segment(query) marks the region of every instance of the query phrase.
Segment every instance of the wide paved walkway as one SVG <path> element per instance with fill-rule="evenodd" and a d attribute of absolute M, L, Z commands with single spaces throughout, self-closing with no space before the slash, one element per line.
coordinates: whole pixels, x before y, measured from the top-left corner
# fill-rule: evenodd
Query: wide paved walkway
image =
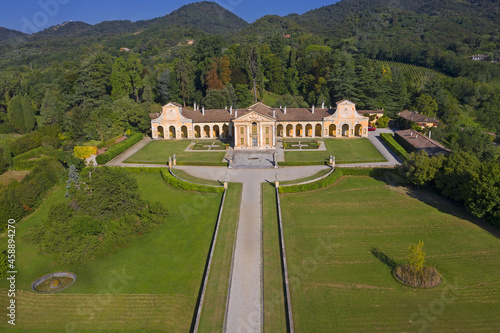
<path fill-rule="evenodd" d="M 232 169 L 213 167 L 176 166 L 176 168 L 183 170 L 194 176 L 214 180 L 223 180 L 227 177 L 229 182 L 243 182 L 243 188 L 235 250 L 233 257 L 232 277 L 230 282 L 229 299 L 225 326 L 226 332 L 233 333 L 262 332 L 263 327 L 262 280 L 263 282 L 262 231 L 261 182 L 274 182 L 277 172 L 279 180 L 288 180 L 307 177 L 327 167 L 324 166 L 292 167 L 281 169 Z"/>

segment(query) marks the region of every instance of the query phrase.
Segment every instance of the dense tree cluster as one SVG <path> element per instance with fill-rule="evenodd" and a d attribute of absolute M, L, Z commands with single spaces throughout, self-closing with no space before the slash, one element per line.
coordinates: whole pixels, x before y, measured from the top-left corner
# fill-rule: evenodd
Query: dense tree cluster
<path fill-rule="evenodd" d="M 34 229 L 27 237 L 38 244 L 41 252 L 52 255 L 57 262 L 64 263 L 71 263 L 83 261 L 96 256 L 108 254 L 121 247 L 127 246 L 133 237 L 152 230 L 165 220 L 167 213 L 164 207 L 158 203 L 152 203 L 142 200 L 139 195 L 137 181 L 126 170 L 103 168 L 85 172 L 80 178 L 73 175 L 67 201 L 52 206 L 47 217 L 42 224 Z"/>
<path fill-rule="evenodd" d="M 484 155 L 480 152 L 471 152 L 468 146 L 461 150 L 457 150 L 446 157 L 442 155 L 430 157 L 423 151 L 410 154 L 401 167 L 401 171 L 407 182 L 416 186 L 427 185 L 433 186 L 444 195 L 464 204 L 468 211 L 481 218 L 483 218 L 500 227 L 500 163 L 489 155 Z"/>

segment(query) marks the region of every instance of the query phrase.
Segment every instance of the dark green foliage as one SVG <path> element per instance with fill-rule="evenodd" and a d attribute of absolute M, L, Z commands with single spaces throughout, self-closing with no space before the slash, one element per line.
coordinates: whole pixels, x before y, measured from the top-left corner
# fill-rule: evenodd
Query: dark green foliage
<path fill-rule="evenodd" d="M 387 144 L 390 149 L 402 160 L 404 161 L 408 155 L 408 153 L 394 138 L 390 133 L 381 133 L 380 136 L 382 141 Z"/>
<path fill-rule="evenodd" d="M 41 137 L 40 132 L 36 131 L 20 137 L 13 140 L 9 141 L 8 145 L 11 150 L 13 156 L 16 156 L 37 148 L 41 146 Z"/>
<path fill-rule="evenodd" d="M 166 182 L 171 185 L 178 188 L 188 191 L 193 191 L 207 193 L 220 193 L 224 192 L 224 188 L 220 186 L 213 186 L 196 184 L 189 182 L 181 180 L 171 174 L 169 170 L 165 169 L 161 169 L 161 173 Z"/>
<path fill-rule="evenodd" d="M 498 149 L 494 145 L 491 136 L 480 129 L 475 127 L 467 127 L 462 130 L 458 132 L 458 135 L 455 140 L 452 141 L 451 145 L 453 149 L 466 152 L 471 153 L 481 160 L 486 161 L 492 161 L 497 159 L 498 155 Z"/>
<path fill-rule="evenodd" d="M 41 121 L 43 125 L 62 124 L 63 118 L 63 104 L 58 95 L 58 93 L 51 89 L 47 89 L 43 100 L 41 106 L 40 111 Z"/>
<path fill-rule="evenodd" d="M 10 148 L 6 145 L 2 145 L 4 146 L 0 146 L 0 174 L 4 173 L 5 172 L 9 169 L 12 164 L 12 154 Z"/>
<path fill-rule="evenodd" d="M 9 271 L 8 266 L 8 257 L 7 250 L 3 250 L 1 251 L 0 252 L 0 276 L 2 276 L 2 277 L 6 275 L 7 271 Z"/>
<path fill-rule="evenodd" d="M 8 107 L 8 117 L 10 125 L 19 133 L 25 133 L 26 129 L 25 126 L 23 108 L 22 102 L 24 98 L 21 96 L 14 96 L 10 101 Z"/>
<path fill-rule="evenodd" d="M 125 140 L 108 149 L 105 154 L 101 154 L 96 157 L 96 161 L 100 164 L 105 164 L 123 152 L 137 143 L 142 140 L 143 136 L 141 133 L 135 133 Z"/>
<path fill-rule="evenodd" d="M 431 184 L 434 180 L 445 159 L 444 155 L 440 154 L 429 158 L 428 154 L 422 150 L 420 151 L 409 154 L 401 167 L 401 171 L 408 183 L 419 186 L 427 184 Z"/>
<path fill-rule="evenodd" d="M 337 169 L 328 176 L 318 181 L 306 184 L 301 185 L 279 186 L 279 193 L 291 193 L 304 192 L 319 189 L 331 185 L 337 181 L 343 174 L 342 170 Z"/>
<path fill-rule="evenodd" d="M 36 162 L 33 170 L 19 183 L 12 183 L 1 189 L 0 196 L 0 230 L 4 230 L 6 226 L 8 219 L 12 219 L 19 220 L 30 213 L 39 206 L 45 195 L 59 180 L 63 173 L 63 168 L 59 162 L 46 158 Z"/>
<path fill-rule="evenodd" d="M 483 161 L 482 163 L 474 154 L 463 152 L 455 152 L 446 157 L 429 157 L 424 153 L 411 153 L 401 168 L 402 174 L 410 184 L 419 185 L 427 184 L 435 186 L 444 195 L 463 203 L 470 212 L 479 217 L 484 218 L 494 224 L 500 226 L 500 168 L 497 162 Z"/>
<path fill-rule="evenodd" d="M 136 180 L 128 174 L 125 170 L 117 168 L 99 168 L 89 173 L 83 172 L 81 180 L 72 183 L 71 187 L 69 201 L 57 204 L 51 207 L 47 219 L 28 236 L 32 241 L 37 243 L 42 252 L 53 256 L 56 262 L 63 263 L 72 263 L 84 261 L 95 256 L 106 255 L 120 247 L 127 246 L 133 237 L 149 231 L 165 220 L 167 213 L 164 207 L 157 203 L 150 203 L 140 199 Z"/>

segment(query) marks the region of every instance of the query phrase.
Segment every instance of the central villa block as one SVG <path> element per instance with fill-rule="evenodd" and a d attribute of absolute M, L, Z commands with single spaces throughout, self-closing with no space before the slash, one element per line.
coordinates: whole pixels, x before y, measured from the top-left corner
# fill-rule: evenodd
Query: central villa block
<path fill-rule="evenodd" d="M 347 100 L 343 100 L 336 103 L 336 109 L 322 107 L 318 108 L 274 108 L 265 105 L 259 102 L 245 109 L 209 109 L 201 108 L 187 109 L 176 103 L 169 103 L 164 106 L 161 113 L 150 114 L 153 139 L 224 139 L 231 140 L 236 149 L 270 149 L 275 148 L 277 138 L 333 138 L 368 137 L 369 118 L 356 111 L 355 104 Z M 364 115 L 378 114 L 382 111 L 361 111 Z"/>

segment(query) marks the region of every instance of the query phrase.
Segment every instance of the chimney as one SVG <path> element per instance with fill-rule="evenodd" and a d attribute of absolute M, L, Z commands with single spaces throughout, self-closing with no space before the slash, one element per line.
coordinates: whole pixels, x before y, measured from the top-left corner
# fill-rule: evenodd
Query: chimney
<path fill-rule="evenodd" d="M 322 107 L 320 108 L 324 109 L 325 107 L 325 102 L 323 99 L 322 103 Z"/>
<path fill-rule="evenodd" d="M 432 131 L 429 131 L 428 137 L 430 138 L 428 139 L 431 139 L 431 135 Z"/>
<path fill-rule="evenodd" d="M 273 118 L 276 118 L 276 111 L 277 110 L 273 109 Z"/>
<path fill-rule="evenodd" d="M 227 110 L 227 106 L 225 106 L 225 110 Z"/>
<path fill-rule="evenodd" d="M 313 115 L 315 111 L 315 107 L 313 104 L 312 109 L 312 113 Z"/>
<path fill-rule="evenodd" d="M 196 102 L 194 102 L 194 104 L 193 109 L 196 110 L 197 106 Z"/>
<path fill-rule="evenodd" d="M 230 113 L 232 116 L 233 107 L 231 104 L 230 109 Z"/>
<path fill-rule="evenodd" d="M 284 110 L 284 114 L 286 114 L 287 108 L 285 104 Z"/>
<path fill-rule="evenodd" d="M 202 106 L 202 115 L 205 115 L 205 108 L 206 107 Z"/>
<path fill-rule="evenodd" d="M 282 109 L 282 105 L 280 105 L 280 109 Z"/>
<path fill-rule="evenodd" d="M 239 110 L 235 109 L 235 118 L 239 117 L 238 116 L 238 111 Z"/>

